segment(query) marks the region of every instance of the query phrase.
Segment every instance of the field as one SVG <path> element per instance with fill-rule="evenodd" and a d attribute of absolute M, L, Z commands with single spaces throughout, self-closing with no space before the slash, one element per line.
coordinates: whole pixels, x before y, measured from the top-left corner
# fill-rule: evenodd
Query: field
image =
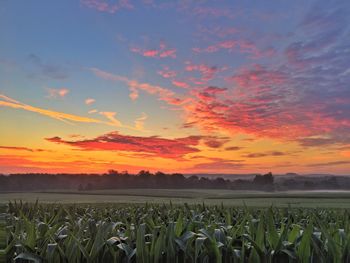
<path fill-rule="evenodd" d="M 78 192 L 0 193 L 0 262 L 91 262 L 265 262 L 350 262 L 350 227 L 349 192 L 279 192 L 275 193 L 208 190 L 127 189 L 119 190 Z M 9 202 L 14 199 L 26 201 Z"/>
<path fill-rule="evenodd" d="M 64 191 L 64 190 L 52 192 L 28 192 L 0 193 L 0 203 L 6 203 L 11 200 L 21 200 L 34 203 L 37 199 L 41 202 L 48 203 L 147 203 L 166 203 L 181 204 L 185 203 L 192 204 L 199 204 L 204 203 L 210 205 L 241 206 L 266 207 L 268 206 L 281 207 L 311 207 L 309 208 L 319 207 L 350 208 L 350 191 L 304 191 L 274 192 L 270 193 L 266 192 L 250 191 L 217 190 L 211 189 L 186 189 L 182 190 L 172 189 L 123 189 L 119 190 L 81 191 Z"/>

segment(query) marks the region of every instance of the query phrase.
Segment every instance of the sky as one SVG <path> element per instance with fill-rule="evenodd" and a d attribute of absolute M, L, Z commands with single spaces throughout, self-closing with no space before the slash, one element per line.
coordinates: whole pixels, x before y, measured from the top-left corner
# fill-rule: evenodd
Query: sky
<path fill-rule="evenodd" d="M 308 173 L 350 174 L 350 1 L 276 1 L 181 0 L 177 1 L 90 0 L 31 1 L 3 0 L 0 4 L 0 173 L 21 173 L 36 172 L 59 173 L 101 173 L 110 170 L 137 172 L 141 170 L 192 173 Z"/>

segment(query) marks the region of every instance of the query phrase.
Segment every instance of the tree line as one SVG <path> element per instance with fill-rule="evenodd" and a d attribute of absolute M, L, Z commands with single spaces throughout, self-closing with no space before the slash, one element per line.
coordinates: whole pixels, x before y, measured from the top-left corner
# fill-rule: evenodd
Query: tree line
<path fill-rule="evenodd" d="M 109 189 L 142 188 L 187 189 L 191 188 L 206 189 L 256 190 L 270 191 L 297 190 L 338 189 L 350 190 L 350 176 L 326 176 L 312 177 L 296 175 L 286 177 L 280 176 L 273 176 L 271 172 L 263 175 L 258 174 L 248 179 L 227 179 L 220 177 L 214 178 L 209 176 L 185 175 L 178 173 L 169 174 L 161 172 L 152 173 L 148 171 L 143 170 L 136 174 L 130 174 L 126 171 L 120 172 L 114 170 L 110 170 L 106 173 L 102 174 L 54 174 L 32 173 L 22 174 L 0 175 L 0 192 L 11 191 L 25 191 L 70 190 L 83 191 Z"/>
<path fill-rule="evenodd" d="M 142 170 L 137 174 L 130 174 L 127 172 L 119 172 L 114 170 L 110 170 L 104 174 L 50 174 L 34 173 L 22 174 L 0 175 L 0 191 L 31 191 L 54 190 L 62 189 L 84 191 L 106 189 L 139 188 L 166 188 L 170 189 L 187 188 L 212 189 L 246 189 L 273 190 L 274 176 L 270 173 L 263 175 L 256 175 L 253 180 L 234 180 L 224 179 L 220 177 L 216 178 L 200 177 L 195 175 L 189 176 L 185 176 L 180 173 L 167 174 L 162 172 L 151 173 L 151 172 Z"/>

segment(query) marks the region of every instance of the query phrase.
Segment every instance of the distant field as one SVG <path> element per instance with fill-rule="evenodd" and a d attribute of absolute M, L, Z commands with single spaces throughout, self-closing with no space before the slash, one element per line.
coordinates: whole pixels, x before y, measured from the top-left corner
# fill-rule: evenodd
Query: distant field
<path fill-rule="evenodd" d="M 222 204 L 229 206 L 242 206 L 263 207 L 267 206 L 284 207 L 288 206 L 297 207 L 321 207 L 344 208 L 350 208 L 350 191 L 301 191 L 275 192 L 271 193 L 255 191 L 241 191 L 206 189 L 121 189 L 116 190 L 82 191 L 83 192 L 74 191 L 24 192 L 0 193 L 0 203 L 6 203 L 11 200 L 20 200 L 28 202 L 34 202 L 38 199 L 40 202 L 49 203 L 102 203 L 106 202 L 115 203 L 167 203 L 171 202 L 175 204 L 187 203 L 192 204 L 204 202 L 209 205 Z"/>

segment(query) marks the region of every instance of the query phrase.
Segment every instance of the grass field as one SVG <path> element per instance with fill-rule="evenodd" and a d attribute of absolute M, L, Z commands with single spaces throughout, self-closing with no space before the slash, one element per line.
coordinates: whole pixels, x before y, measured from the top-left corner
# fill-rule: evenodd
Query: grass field
<path fill-rule="evenodd" d="M 141 203 L 169 203 L 178 204 L 187 203 L 191 204 L 204 203 L 210 205 L 222 204 L 226 206 L 243 206 L 264 207 L 268 206 L 283 207 L 289 206 L 298 207 L 350 208 L 350 191 L 303 191 L 275 192 L 271 193 L 255 191 L 238 191 L 210 189 L 136 189 L 121 189 L 117 190 L 82 191 L 84 192 L 72 191 L 38 192 L 22 192 L 0 193 L 0 203 L 7 203 L 11 200 L 20 200 L 28 202 L 34 202 L 38 199 L 40 202 L 47 203 Z"/>

